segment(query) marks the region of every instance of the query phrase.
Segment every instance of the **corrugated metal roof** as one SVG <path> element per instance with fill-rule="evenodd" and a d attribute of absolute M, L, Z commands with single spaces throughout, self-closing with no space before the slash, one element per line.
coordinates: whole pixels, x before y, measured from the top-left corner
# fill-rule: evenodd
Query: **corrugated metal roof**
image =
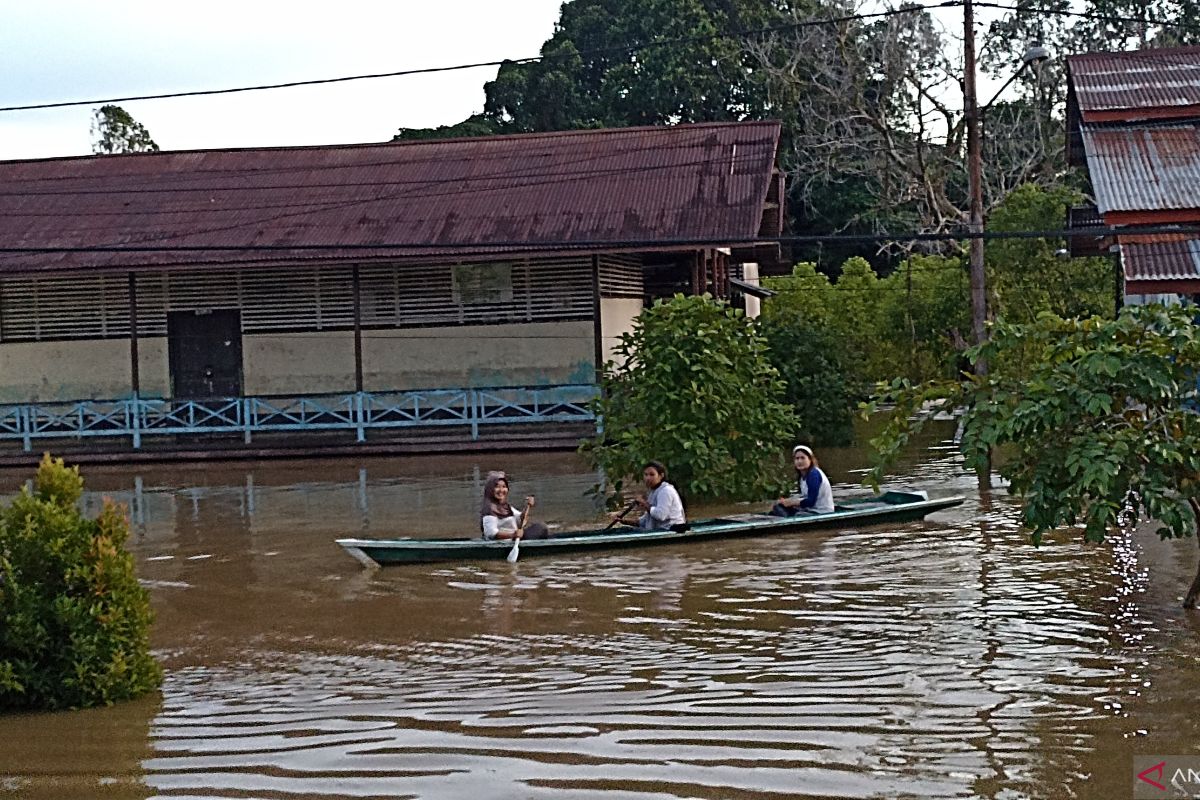
<path fill-rule="evenodd" d="M 1092 53 L 1070 56 L 1066 59 L 1071 83 L 1084 120 L 1097 113 L 1131 110 L 1159 109 L 1200 105 L 1200 46 L 1151 49 L 1121 53 Z"/>
<path fill-rule="evenodd" d="M 1131 241 L 1122 236 L 1120 244 L 1123 267 L 1127 284 L 1140 284 L 1144 291 L 1146 282 L 1177 281 L 1200 281 L 1200 238 L 1184 235 L 1163 235 L 1159 236 L 1140 236 Z"/>
<path fill-rule="evenodd" d="M 136 252 L 0 253 L 0 270 L 11 271 L 213 263 L 245 263 L 390 259 L 433 255 L 455 257 L 489 251 L 560 251 L 577 244 L 646 244 L 685 239 L 718 245 L 757 237 L 781 135 L 779 122 L 745 122 L 602 130 L 369 145 L 200 151 L 0 162 L 0 248 L 190 247 L 226 248 L 218 251 Z"/>
<path fill-rule="evenodd" d="M 1084 125 L 1082 131 L 1088 170 L 1100 212 L 1178 209 L 1200 209 L 1200 128 L 1194 125 L 1181 125 L 1166 127 L 1103 127 Z"/>

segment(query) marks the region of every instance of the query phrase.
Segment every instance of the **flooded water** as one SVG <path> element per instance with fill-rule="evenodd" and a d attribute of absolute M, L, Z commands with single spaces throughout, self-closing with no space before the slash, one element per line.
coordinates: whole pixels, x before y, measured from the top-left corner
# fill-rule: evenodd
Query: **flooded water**
<path fill-rule="evenodd" d="M 1200 618 L 1178 609 L 1196 560 L 1196 541 L 1163 544 L 1148 530 L 1094 547 L 1064 533 L 1036 550 L 1019 529 L 1016 505 L 1000 491 L 981 494 L 950 448 L 931 440 L 918 456 L 898 469 L 893 483 L 968 496 L 965 505 L 919 523 L 533 560 L 364 570 L 332 544 L 336 536 L 470 533 L 484 473 L 499 466 L 514 473 L 514 495 L 538 494 L 541 518 L 562 526 L 596 519 L 596 507 L 583 494 L 596 480 L 573 455 L 556 454 L 86 470 L 92 505 L 108 494 L 130 505 L 135 530 L 130 545 L 157 612 L 153 643 L 167 671 L 161 694 L 111 709 L 0 717 L 0 798 L 578 798 L 604 800 L 691 798 L 1130 798 L 1133 753 L 1197 754 L 1200 730 L 1192 699 L 1200 682 Z M 864 453 L 848 449 L 821 453 L 840 497 L 857 494 Z"/>

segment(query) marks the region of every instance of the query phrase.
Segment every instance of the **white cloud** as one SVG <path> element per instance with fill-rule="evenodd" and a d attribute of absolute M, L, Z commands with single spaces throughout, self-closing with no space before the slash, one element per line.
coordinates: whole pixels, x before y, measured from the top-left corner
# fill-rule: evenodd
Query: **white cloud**
<path fill-rule="evenodd" d="M 118 0 L 109 3 L 45 0 L 41 3 L 6 3 L 6 24 L 0 32 L 0 106 L 232 87 L 403 70 L 533 56 L 552 33 L 561 0 L 447 0 L 443 2 L 332 0 L 321 2 L 269 2 L 214 0 L 201 4 Z M 165 150 L 384 141 L 401 126 L 420 127 L 454 123 L 483 108 L 482 83 L 494 77 L 495 67 L 219 96 L 121 103 Z M 0 160 L 90 153 L 90 107 L 0 113 Z"/>

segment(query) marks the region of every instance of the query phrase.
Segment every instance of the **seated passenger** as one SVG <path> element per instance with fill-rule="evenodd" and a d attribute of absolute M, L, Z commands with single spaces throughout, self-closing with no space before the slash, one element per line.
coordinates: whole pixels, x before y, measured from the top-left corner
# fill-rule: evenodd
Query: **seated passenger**
<path fill-rule="evenodd" d="M 659 530 L 678 529 L 686 525 L 686 516 L 681 498 L 674 486 L 666 481 L 666 468 L 659 461 L 648 461 L 643 468 L 643 478 L 647 491 L 647 495 L 634 499 L 633 504 L 641 508 L 644 512 L 638 520 L 637 527 L 646 530 Z M 621 518 L 614 514 L 614 519 Z"/>
<path fill-rule="evenodd" d="M 522 521 L 525 511 L 518 511 L 512 508 L 508 501 L 509 489 L 507 476 L 502 472 L 489 472 L 485 485 L 480 513 L 480 521 L 483 538 L 488 540 L 531 539 L 544 539 L 549 537 L 549 531 L 546 525 L 540 522 L 532 522 L 522 528 Z M 535 499 L 532 495 L 525 498 L 526 510 L 535 506 Z"/>
<path fill-rule="evenodd" d="M 804 445 L 797 445 L 793 450 L 793 462 L 796 470 L 798 497 L 781 497 L 769 513 L 774 516 L 789 517 L 804 513 L 832 513 L 835 509 L 830 482 L 819 466 L 812 449 Z"/>

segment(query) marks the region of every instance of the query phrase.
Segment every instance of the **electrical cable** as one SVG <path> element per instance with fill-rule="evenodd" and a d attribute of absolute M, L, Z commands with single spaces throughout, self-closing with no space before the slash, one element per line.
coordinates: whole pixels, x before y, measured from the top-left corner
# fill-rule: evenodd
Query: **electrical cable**
<path fill-rule="evenodd" d="M 0 112 L 27 111 L 89 105 L 100 105 L 139 101 L 217 95 L 268 90 L 435 73 L 513 64 L 525 64 L 554 60 L 554 54 L 534 57 L 411 69 L 385 73 L 376 73 L 218 89 L 116 97 L 112 98 L 66 101 L 0 107 Z M 735 38 L 822 25 L 834 24 L 920 12 L 932 9 L 960 6 L 963 0 L 946 0 L 930 5 L 908 5 L 885 11 L 787 23 L 755 29 L 716 33 L 699 37 L 683 37 L 577 52 L 572 55 L 579 57 L 632 52 L 674 44 L 694 43 L 723 38 Z"/>

